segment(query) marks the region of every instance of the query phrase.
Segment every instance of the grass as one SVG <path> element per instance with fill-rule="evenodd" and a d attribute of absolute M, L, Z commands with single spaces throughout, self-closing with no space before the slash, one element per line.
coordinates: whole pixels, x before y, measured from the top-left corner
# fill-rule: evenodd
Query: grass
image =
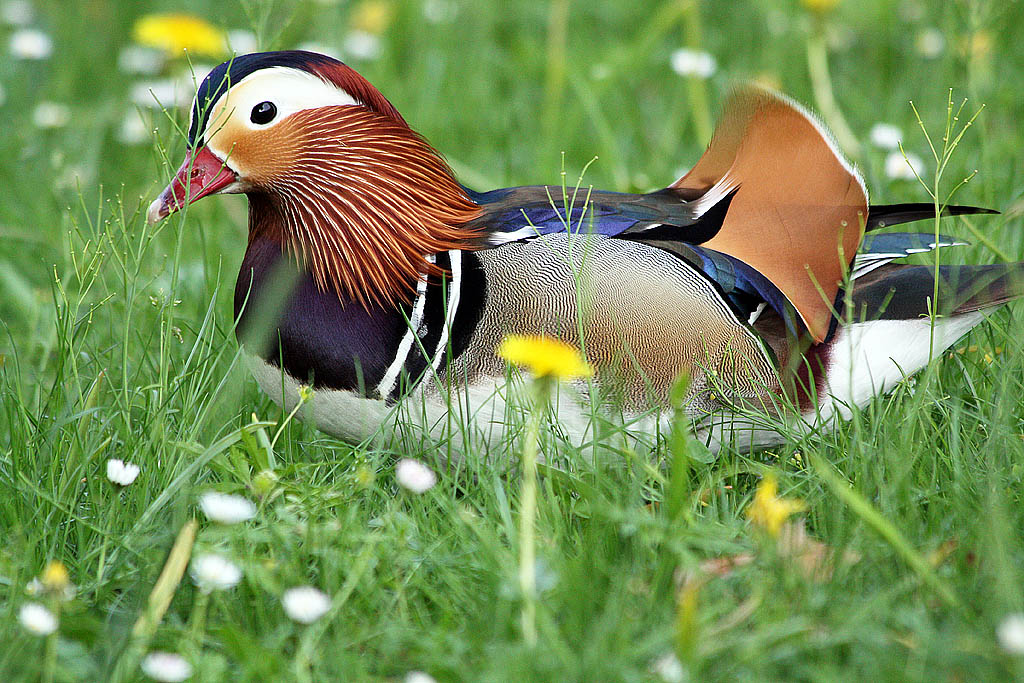
<path fill-rule="evenodd" d="M 1024 358 L 1016 306 L 1000 311 L 916 381 L 878 399 L 837 431 L 752 455 L 727 451 L 712 461 L 673 436 L 671 448 L 627 447 L 610 439 L 582 454 L 540 439 L 565 469 L 540 468 L 536 506 L 536 646 L 526 644 L 520 626 L 519 557 L 521 481 L 480 459 L 441 471 L 438 486 L 418 497 L 396 487 L 393 464 L 401 455 L 433 459 L 433 445 L 402 438 L 374 448 L 352 448 L 286 416 L 263 396 L 237 361 L 229 301 L 245 242 L 245 204 L 242 198 L 213 198 L 152 229 L 140 213 L 165 182 L 184 145 L 168 122 L 159 120 L 159 145 L 124 145 L 116 138 L 135 78 L 116 68 L 139 9 L 124 2 L 57 3 L 39 0 L 37 24 L 54 38 L 55 54 L 42 62 L 0 59 L 5 133 L 0 138 L 0 321 L 0 643 L 0 679 L 79 681 L 139 679 L 138 656 L 151 648 L 180 652 L 197 668 L 194 680 L 399 680 L 416 669 L 442 680 L 652 680 L 651 662 L 674 651 L 691 679 L 1003 679 L 1024 677 L 1024 661 L 1002 650 L 994 632 L 1008 613 L 1023 611 Z M 419 3 L 391 3 L 378 59 L 352 60 L 477 188 L 557 180 L 563 151 L 570 177 L 596 155 L 585 181 L 606 189 L 647 190 L 668 183 L 699 156 L 707 114 L 738 79 L 761 78 L 815 107 L 806 41 L 817 24 L 797 3 L 566 3 L 427 3 L 456 11 L 455 21 L 427 23 Z M 943 232 L 984 238 L 946 261 L 983 262 L 1022 255 L 1024 104 L 1016 85 L 1024 60 L 1017 34 L 1024 10 L 1012 3 L 841 2 L 822 22 L 834 101 L 860 143 L 859 162 L 876 202 L 927 201 L 924 187 L 884 177 L 884 153 L 866 143 L 878 120 L 901 126 L 905 148 L 929 159 L 910 99 L 937 141 L 943 131 L 949 87 L 985 109 L 945 165 L 946 190 L 978 170 L 955 200 L 998 208 L 1002 217 L 944 222 Z M 165 1 L 146 9 L 188 10 L 228 28 L 258 26 L 269 49 L 313 40 L 336 45 L 367 5 L 305 3 L 266 5 Z M 831 574 L 813 579 L 748 524 L 744 512 L 766 467 L 776 471 L 784 495 L 803 499 L 810 536 L 855 560 L 830 562 Z M 243 566 L 243 582 L 204 600 L 189 580 L 159 584 L 169 602 L 161 620 L 149 601 L 176 537 L 198 515 L 195 552 L 217 550 Z M 27 584 L 53 559 L 65 563 L 79 594 L 63 607 L 57 636 L 30 636 L 17 620 Z M 240 526 L 217 527 L 197 513 L 198 494 L 210 489 L 246 494 L 259 502 L 257 518 Z M 310 583 L 332 595 L 332 612 L 310 627 L 289 621 L 280 606 L 283 590 Z M 686 42 L 714 53 L 720 70 L 705 84 L 684 80 L 668 68 L 670 52 Z M 70 123 L 45 131 L 32 124 L 32 112 L 42 98 L 70 106 Z M 118 490 L 104 476 L 107 458 L 125 458 L 143 467 L 137 482 Z M 946 36 L 941 55 L 927 60 L 914 47 L 919 33 L 930 26 Z M 731 558 L 737 566 L 696 581 L 699 566 Z M 510 441 L 498 456 L 512 463 L 520 445 Z"/>

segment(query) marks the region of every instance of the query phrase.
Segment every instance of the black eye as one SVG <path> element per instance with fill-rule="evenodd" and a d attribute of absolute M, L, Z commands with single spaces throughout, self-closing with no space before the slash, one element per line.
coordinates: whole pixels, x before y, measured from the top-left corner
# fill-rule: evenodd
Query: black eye
<path fill-rule="evenodd" d="M 264 101 L 253 107 L 250 117 L 251 121 L 256 124 L 266 124 L 272 121 L 275 117 L 277 113 L 277 108 L 271 101 Z"/>

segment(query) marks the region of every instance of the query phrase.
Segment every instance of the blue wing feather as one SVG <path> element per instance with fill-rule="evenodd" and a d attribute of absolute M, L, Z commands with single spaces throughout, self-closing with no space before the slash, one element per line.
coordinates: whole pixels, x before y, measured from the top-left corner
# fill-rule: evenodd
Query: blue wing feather
<path fill-rule="evenodd" d="M 715 285 L 731 308 L 744 320 L 764 301 L 778 313 L 792 333 L 798 334 L 803 326 L 797 313 L 783 293 L 766 277 L 743 261 L 718 251 L 698 246 L 715 234 L 720 227 L 731 200 L 731 194 L 703 213 L 696 212 L 693 202 L 683 201 L 679 195 L 669 190 L 643 194 L 585 190 L 570 191 L 566 202 L 561 186 L 523 186 L 480 193 L 465 188 L 471 199 L 484 209 L 483 215 L 474 222 L 484 231 L 486 243 L 490 246 L 531 239 L 541 235 L 576 232 L 639 240 L 668 250 L 702 272 Z M 893 260 L 943 247 L 965 244 L 950 237 L 915 233 L 871 233 L 866 236 L 855 259 L 852 277 L 856 278 Z"/>

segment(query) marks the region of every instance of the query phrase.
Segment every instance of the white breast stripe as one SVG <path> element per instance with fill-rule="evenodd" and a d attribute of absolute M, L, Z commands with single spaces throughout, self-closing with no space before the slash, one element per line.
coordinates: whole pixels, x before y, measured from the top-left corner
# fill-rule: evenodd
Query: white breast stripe
<path fill-rule="evenodd" d="M 417 283 L 417 294 L 409 324 L 409 328 L 401 340 L 394 359 L 382 378 L 376 389 L 377 395 L 383 398 L 387 398 L 395 387 L 400 372 L 407 360 L 414 341 L 420 333 L 420 328 L 422 324 L 426 298 L 427 278 L 425 274 Z M 435 258 L 432 254 L 426 258 L 430 263 L 434 263 Z"/>
<path fill-rule="evenodd" d="M 432 367 L 435 374 L 437 373 L 441 360 L 444 359 L 451 328 L 456 314 L 460 299 L 462 273 L 461 268 L 461 250 L 449 250 L 451 276 L 445 324 L 441 332 L 432 363 Z"/>

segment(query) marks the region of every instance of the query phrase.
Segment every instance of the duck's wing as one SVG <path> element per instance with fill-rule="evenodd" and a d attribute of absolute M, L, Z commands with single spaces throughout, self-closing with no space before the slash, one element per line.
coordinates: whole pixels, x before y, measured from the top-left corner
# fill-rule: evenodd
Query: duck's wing
<path fill-rule="evenodd" d="M 470 195 L 484 210 L 477 222 L 486 248 L 565 231 L 640 241 L 675 253 L 706 275 L 743 320 L 764 302 L 780 315 L 792 333 L 806 330 L 815 343 L 826 341 L 834 327 L 834 311 L 843 283 L 899 257 L 957 243 L 950 238 L 928 239 L 905 234 L 879 236 L 868 249 L 861 249 L 864 231 L 935 216 L 932 204 L 869 205 L 865 184 L 855 168 L 841 154 L 824 126 L 800 106 L 779 94 L 748 87 L 730 96 L 708 149 L 689 172 L 667 188 L 644 195 L 546 186 L 517 187 Z M 947 206 L 941 216 L 994 212 L 976 207 Z"/>
<path fill-rule="evenodd" d="M 729 100 L 708 149 L 691 171 L 665 190 L 642 195 L 579 191 L 572 202 L 567 202 L 561 188 L 541 187 L 517 188 L 472 196 L 485 210 L 480 220 L 491 245 L 556 232 L 577 230 L 656 243 L 679 242 L 722 254 L 759 276 L 753 279 L 768 281 L 790 305 L 815 340 L 824 340 L 831 322 L 833 301 L 860 243 L 868 212 L 867 195 L 861 178 L 836 149 L 825 130 L 799 106 L 780 96 L 763 90 L 749 89 L 735 93 Z M 764 297 L 775 308 L 775 297 Z"/>

